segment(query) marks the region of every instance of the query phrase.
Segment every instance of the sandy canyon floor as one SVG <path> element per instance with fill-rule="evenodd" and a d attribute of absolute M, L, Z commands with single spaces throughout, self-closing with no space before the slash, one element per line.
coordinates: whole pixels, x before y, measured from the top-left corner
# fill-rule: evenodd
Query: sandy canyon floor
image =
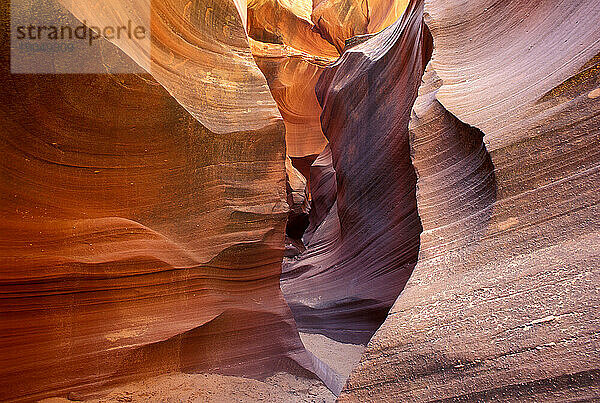
<path fill-rule="evenodd" d="M 262 381 L 239 377 L 208 374 L 172 373 L 126 384 L 110 389 L 99 391 L 97 397 L 83 400 L 90 403 L 159 401 L 166 402 L 245 402 L 318 403 L 330 403 L 336 400 L 335 396 L 319 379 L 308 379 L 285 373 L 278 373 Z M 341 343 L 318 334 L 301 333 L 301 338 L 306 348 L 337 372 L 345 377 L 349 375 L 352 369 L 358 363 L 365 346 Z M 74 396 L 56 397 L 42 400 L 43 403 L 64 403 L 79 399 Z"/>

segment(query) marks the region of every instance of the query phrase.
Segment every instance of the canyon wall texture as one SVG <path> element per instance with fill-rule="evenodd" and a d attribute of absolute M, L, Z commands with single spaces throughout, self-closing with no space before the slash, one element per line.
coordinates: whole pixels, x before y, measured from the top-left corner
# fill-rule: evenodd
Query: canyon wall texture
<path fill-rule="evenodd" d="M 149 5 L 152 29 L 150 51 L 129 41 L 105 42 L 145 68 L 148 74 L 16 75 L 10 71 L 10 12 L 8 3 L 1 5 L 0 208 L 0 400 L 30 400 L 51 396 L 85 397 L 104 387 L 167 372 L 210 372 L 261 379 L 279 371 L 319 378 L 343 401 L 589 401 L 600 397 L 599 295 L 600 47 L 600 0 L 544 1 L 506 0 L 106 0 L 59 0 L 78 18 L 100 26 L 118 13 L 136 22 Z M 318 333 L 341 342 L 370 344 L 348 382 L 304 348 L 298 332 Z"/>
<path fill-rule="evenodd" d="M 299 327 L 303 331 L 321 333 L 343 342 L 366 343 L 384 318 L 409 277 L 416 262 L 421 228 L 416 209 L 415 175 L 410 162 L 408 138 L 408 123 L 423 71 L 431 51 L 431 38 L 423 22 L 423 2 L 412 1 L 402 18 L 377 35 L 347 50 L 336 64 L 323 72 L 316 89 L 318 98 L 323 108 L 321 119 L 323 130 L 329 141 L 332 168 L 335 172 L 336 186 L 320 186 L 313 189 L 313 197 L 316 203 L 325 198 L 330 204 L 334 198 L 320 192 L 336 192 L 335 201 L 318 229 L 314 230 L 307 251 L 285 265 L 282 280 L 282 289 Z M 316 213 L 323 217 L 322 209 L 316 207 Z"/>
<path fill-rule="evenodd" d="M 279 283 L 286 216 L 284 126 L 265 80 L 253 60 L 238 11 L 232 2 L 210 3 L 219 18 L 238 22 L 237 37 L 213 37 L 209 49 L 206 42 L 182 43 L 180 47 L 218 58 L 209 62 L 218 92 L 189 79 L 202 75 L 195 64 L 189 70 L 159 67 L 165 54 L 155 51 L 157 67 L 151 75 L 10 75 L 8 46 L 2 46 L 1 67 L 2 98 L 0 188 L 0 288 L 0 400 L 35 398 L 94 388 L 139 376 L 168 371 L 206 371 L 261 377 L 279 370 L 319 372 L 319 364 L 302 346 L 290 311 L 280 291 Z M 204 35 L 213 31 L 183 18 L 180 29 Z M 227 114 L 217 103 L 211 108 L 198 107 L 196 96 L 209 103 L 214 97 L 227 104 Z M 152 37 L 155 41 L 176 36 L 159 23 Z M 8 43 L 8 4 L 2 7 L 3 44 Z M 78 2 L 79 11 L 86 14 L 85 2 Z M 209 3 L 195 2 L 195 7 L 208 7 Z M 208 60 L 192 54 L 191 59 Z"/>
<path fill-rule="evenodd" d="M 425 3 L 426 22 L 434 38 L 434 52 L 412 113 L 410 131 L 413 162 L 417 175 L 417 205 L 423 228 L 419 258 L 412 277 L 352 375 L 339 401 L 569 401 L 598 399 L 600 362 L 598 354 L 600 239 L 598 209 L 600 110 L 599 99 L 600 2 L 453 1 L 431 1 Z"/>

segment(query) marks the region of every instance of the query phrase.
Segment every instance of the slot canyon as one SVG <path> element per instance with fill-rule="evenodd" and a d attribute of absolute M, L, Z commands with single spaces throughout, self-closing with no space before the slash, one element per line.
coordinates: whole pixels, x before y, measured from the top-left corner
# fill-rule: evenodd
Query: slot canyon
<path fill-rule="evenodd" d="M 48 0 L 86 26 L 109 27 L 114 19 L 140 22 L 149 15 L 148 48 L 139 41 L 98 37 L 103 72 L 65 74 L 59 58 L 49 59 L 46 72 L 16 73 L 14 26 L 17 3 L 31 19 L 40 18 L 35 0 L 2 1 L 0 182 L 0 401 L 56 403 L 74 401 L 243 402 L 458 402 L 595 401 L 600 392 L 600 0 Z M 112 72 L 110 55 L 142 68 L 142 72 Z"/>

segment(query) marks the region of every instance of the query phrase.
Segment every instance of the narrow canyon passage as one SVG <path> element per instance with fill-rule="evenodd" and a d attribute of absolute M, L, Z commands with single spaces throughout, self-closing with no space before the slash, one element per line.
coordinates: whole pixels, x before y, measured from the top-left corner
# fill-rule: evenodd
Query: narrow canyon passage
<path fill-rule="evenodd" d="M 431 38 L 422 18 L 423 2 L 412 2 L 404 15 L 390 27 L 359 44 L 349 47 L 335 65 L 324 70 L 316 87 L 317 97 L 323 108 L 321 123 L 329 144 L 322 162 L 329 166 L 312 166 L 317 170 L 329 169 L 333 173 L 325 178 L 330 184 L 315 183 L 312 195 L 315 209 L 322 222 L 313 216 L 306 252 L 284 262 L 282 278 L 282 289 L 300 330 L 312 333 L 320 333 L 344 343 L 365 344 L 386 317 L 388 311 L 407 281 L 417 260 L 421 226 L 416 209 L 416 179 L 410 158 L 408 135 L 408 123 L 423 71 L 431 53 Z M 310 177 L 323 178 L 317 171 Z"/>
<path fill-rule="evenodd" d="M 600 233 L 598 207 L 600 111 L 600 1 L 448 0 L 109 0 L 98 8 L 95 0 L 56 0 L 56 5 L 83 24 L 100 27 L 149 18 L 147 47 L 136 41 L 97 38 L 102 73 L 60 73 L 69 62 L 49 56 L 45 74 L 15 74 L 15 14 L 39 18 L 33 0 L 2 3 L 0 161 L 0 401 L 187 401 L 244 402 L 551 401 L 596 400 L 600 395 L 598 371 Z M 112 72 L 109 51 L 145 70 L 145 74 Z"/>
<path fill-rule="evenodd" d="M 306 347 L 324 361 L 342 364 L 349 351 L 360 351 L 383 321 L 408 279 L 416 262 L 421 228 L 416 208 L 416 179 L 410 159 L 408 136 L 408 122 L 424 69 L 431 55 L 432 39 L 423 21 L 423 2 L 415 1 L 410 3 L 402 16 L 389 27 L 360 41 L 347 41 L 341 59 L 327 64 L 316 55 L 288 54 L 287 59 L 267 60 L 265 49 L 281 46 L 276 42 L 297 44 L 298 37 L 287 38 L 285 28 L 275 29 L 261 20 L 250 17 L 250 36 L 260 42 L 261 53 L 254 57 L 266 77 L 286 124 L 287 153 L 293 158 L 287 163 L 288 203 L 293 207 L 287 225 L 286 250 L 282 270 L 281 287 Z M 320 141 L 311 149 L 306 143 L 308 124 L 303 124 L 299 132 L 295 123 L 316 120 L 321 124 L 314 134 L 315 139 L 327 138 L 327 147 L 315 158 L 314 151 L 324 147 Z M 264 34 L 268 29 L 281 35 L 277 38 Z M 318 341 L 330 345 L 323 354 Z M 350 373 L 346 371 L 337 374 L 343 379 Z M 292 59 L 294 70 L 288 69 Z M 314 49 L 305 47 L 305 53 Z"/>

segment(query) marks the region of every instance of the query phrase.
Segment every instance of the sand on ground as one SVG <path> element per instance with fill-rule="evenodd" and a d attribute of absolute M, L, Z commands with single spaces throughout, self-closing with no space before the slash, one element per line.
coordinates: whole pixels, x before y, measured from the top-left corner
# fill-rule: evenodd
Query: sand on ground
<path fill-rule="evenodd" d="M 125 384 L 99 392 L 95 396 L 103 396 L 84 401 L 91 403 L 130 402 L 215 402 L 219 403 L 242 402 L 305 403 L 334 403 L 337 397 L 319 380 L 300 377 L 286 373 L 278 373 L 262 381 L 240 377 L 209 374 L 171 373 Z M 357 364 L 364 349 L 362 345 L 343 344 L 318 334 L 300 334 L 305 347 L 346 379 L 353 367 Z M 66 403 L 72 400 L 56 397 L 42 400 L 43 403 Z"/>
<path fill-rule="evenodd" d="M 358 363 L 365 349 L 364 345 L 347 344 L 336 341 L 320 334 L 300 333 L 301 339 L 306 349 L 310 351 L 322 361 L 343 377 L 347 379 L 353 369 Z"/>

